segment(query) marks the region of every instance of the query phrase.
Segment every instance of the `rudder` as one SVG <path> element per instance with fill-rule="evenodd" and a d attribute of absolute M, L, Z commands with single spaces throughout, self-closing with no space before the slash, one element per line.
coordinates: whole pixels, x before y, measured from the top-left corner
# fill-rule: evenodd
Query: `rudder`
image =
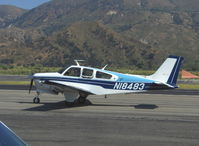
<path fill-rule="evenodd" d="M 169 84 L 173 86 L 176 86 L 177 80 L 179 73 L 182 62 L 184 58 L 180 56 L 171 56 L 170 54 L 169 58 L 176 58 L 177 59 L 172 71 L 167 82 Z"/>

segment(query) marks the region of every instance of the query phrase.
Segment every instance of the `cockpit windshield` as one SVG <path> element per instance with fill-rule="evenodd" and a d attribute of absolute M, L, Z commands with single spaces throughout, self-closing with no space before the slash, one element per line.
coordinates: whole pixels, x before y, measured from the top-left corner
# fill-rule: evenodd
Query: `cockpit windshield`
<path fill-rule="evenodd" d="M 64 67 L 57 71 L 58 73 L 62 74 L 69 66 L 69 65 L 65 67 Z"/>
<path fill-rule="evenodd" d="M 81 69 L 82 68 L 76 67 L 72 67 L 68 69 L 64 74 L 66 76 L 80 77 Z"/>
<path fill-rule="evenodd" d="M 65 66 L 64 68 L 61 68 L 60 70 L 56 71 L 61 74 L 66 70 Z"/>

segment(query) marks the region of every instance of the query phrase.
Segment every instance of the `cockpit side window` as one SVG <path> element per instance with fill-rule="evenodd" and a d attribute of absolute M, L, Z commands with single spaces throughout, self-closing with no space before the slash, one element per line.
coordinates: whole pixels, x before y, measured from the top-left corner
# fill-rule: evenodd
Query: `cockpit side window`
<path fill-rule="evenodd" d="M 96 73 L 96 78 L 105 79 L 111 79 L 112 77 L 112 75 L 98 71 Z"/>
<path fill-rule="evenodd" d="M 81 68 L 71 67 L 73 68 L 68 69 L 65 73 L 64 75 L 67 76 L 80 77 Z"/>
<path fill-rule="evenodd" d="M 93 78 L 93 70 L 92 69 L 88 69 L 84 68 L 82 74 L 82 78 Z"/>

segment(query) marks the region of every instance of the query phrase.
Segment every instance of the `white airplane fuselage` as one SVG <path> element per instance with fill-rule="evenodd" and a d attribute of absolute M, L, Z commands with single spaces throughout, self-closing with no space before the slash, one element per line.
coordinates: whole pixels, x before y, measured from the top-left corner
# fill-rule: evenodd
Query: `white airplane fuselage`
<path fill-rule="evenodd" d="M 181 62 L 183 59 L 182 57 L 174 56 L 170 56 L 154 74 L 150 76 L 145 76 L 126 74 L 119 73 L 91 67 L 77 65 L 73 65 L 61 72 L 47 73 L 37 73 L 32 76 L 32 80 L 34 81 L 37 93 L 47 93 L 54 94 L 63 93 L 65 97 L 67 102 L 72 102 L 78 98 L 82 97 L 86 98 L 89 94 L 102 95 L 125 93 L 144 92 L 148 90 L 171 89 L 177 88 L 176 83 L 178 74 Z M 168 70 L 164 69 L 168 68 Z"/>

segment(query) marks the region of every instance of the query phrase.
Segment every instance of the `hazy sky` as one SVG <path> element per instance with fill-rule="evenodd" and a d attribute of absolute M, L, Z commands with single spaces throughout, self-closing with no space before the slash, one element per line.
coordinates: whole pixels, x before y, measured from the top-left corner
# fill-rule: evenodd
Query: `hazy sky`
<path fill-rule="evenodd" d="M 0 5 L 4 5 L 2 4 L 7 5 L 12 5 L 22 8 L 27 9 L 31 9 L 39 5 L 48 1 L 51 1 L 49 0 L 0 0 Z"/>

